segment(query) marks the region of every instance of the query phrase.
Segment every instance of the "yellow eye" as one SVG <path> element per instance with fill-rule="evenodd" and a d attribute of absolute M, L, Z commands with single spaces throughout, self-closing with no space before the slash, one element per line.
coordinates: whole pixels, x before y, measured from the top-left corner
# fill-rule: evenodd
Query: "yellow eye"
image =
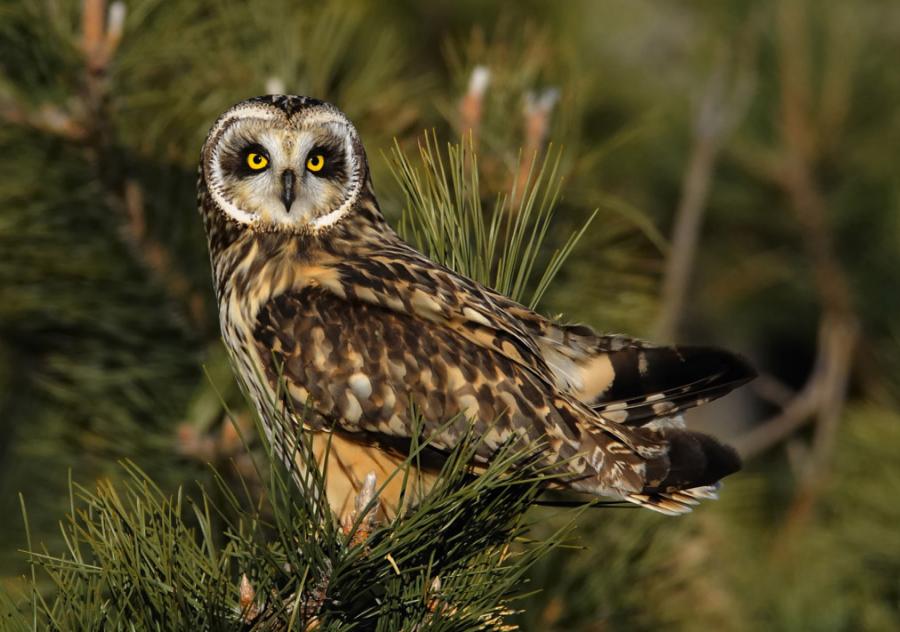
<path fill-rule="evenodd" d="M 246 161 L 249 168 L 255 171 L 261 170 L 267 167 L 269 160 L 263 155 L 259 153 L 253 152 L 247 155 Z"/>
<path fill-rule="evenodd" d="M 325 164 L 325 158 L 323 154 L 316 154 L 308 158 L 306 165 L 307 169 L 312 172 L 318 172 L 322 170 Z"/>

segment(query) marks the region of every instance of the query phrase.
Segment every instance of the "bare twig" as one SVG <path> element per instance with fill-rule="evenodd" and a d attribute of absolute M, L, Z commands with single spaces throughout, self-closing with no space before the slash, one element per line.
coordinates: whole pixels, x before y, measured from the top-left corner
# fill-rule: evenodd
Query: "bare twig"
<path fill-rule="evenodd" d="M 34 108 L 28 108 L 12 102 L 0 103 L 0 116 L 8 123 L 15 125 L 28 127 L 73 141 L 83 141 L 88 137 L 88 132 L 84 125 L 68 112 L 54 105 L 44 104 Z"/>
<path fill-rule="evenodd" d="M 461 134 L 471 133 L 473 147 L 477 147 L 478 143 L 483 112 L 484 97 L 491 78 L 491 71 L 485 66 L 478 65 L 474 68 L 470 77 L 467 91 L 460 103 L 459 110 Z"/>
<path fill-rule="evenodd" d="M 377 503 L 373 502 L 376 495 L 376 476 L 374 472 L 369 472 L 366 477 L 355 499 L 354 511 L 344 516 L 341 526 L 345 535 L 350 536 L 349 546 L 355 546 L 364 543 L 372 532 L 377 511 Z"/>
<path fill-rule="evenodd" d="M 744 458 L 750 458 L 762 453 L 790 437 L 800 428 L 824 412 L 833 416 L 835 409 L 840 413 L 841 405 L 833 400 L 835 392 L 842 392 L 846 385 L 846 369 L 850 359 L 851 343 L 856 334 L 845 329 L 843 323 L 824 321 L 820 326 L 818 351 L 815 365 L 804 387 L 785 404 L 781 412 L 734 441 L 735 446 Z"/>
<path fill-rule="evenodd" d="M 713 172 L 723 143 L 742 118 L 753 92 L 755 80 L 751 72 L 753 47 L 745 45 L 745 49 L 733 64 L 723 56 L 712 73 L 697 108 L 693 129 L 693 144 L 689 161 L 682 182 L 681 196 L 675 215 L 670 255 L 666 263 L 663 285 L 660 316 L 656 326 L 655 338 L 662 340 L 675 339 L 683 313 Z M 729 91 L 729 79 L 732 83 Z"/>
<path fill-rule="evenodd" d="M 126 179 L 124 185 L 124 204 L 126 221 L 122 226 L 123 239 L 132 247 L 132 251 L 147 270 L 149 270 L 170 296 L 186 307 L 190 320 L 202 330 L 206 325 L 205 301 L 203 295 L 195 289 L 187 277 L 177 270 L 170 252 L 164 245 L 147 233 L 143 190 L 134 179 Z"/>
<path fill-rule="evenodd" d="M 797 395 L 795 390 L 772 375 L 767 373 L 762 373 L 751 383 L 750 387 L 756 395 L 765 401 L 783 408 Z"/>
<path fill-rule="evenodd" d="M 688 283 L 692 272 L 702 219 L 707 201 L 710 183 L 719 150 L 720 138 L 717 134 L 705 134 L 696 137 L 683 181 L 681 197 L 676 211 L 670 254 L 666 262 L 663 286 L 660 317 L 656 327 L 655 338 L 661 340 L 673 340 L 683 313 Z M 711 92 L 704 100 L 711 99 Z"/>
<path fill-rule="evenodd" d="M 256 602 L 256 592 L 246 575 L 242 573 L 239 586 L 239 596 L 240 620 L 246 623 L 252 623 L 259 616 L 259 608 Z"/>
<path fill-rule="evenodd" d="M 778 168 L 761 170 L 770 174 L 784 191 L 801 229 L 822 311 L 817 341 L 816 365 L 802 390 L 780 414 L 757 427 L 738 442 L 743 453 L 749 455 L 759 453 L 784 440 L 806 422 L 816 421 L 815 434 L 807 462 L 801 469 L 802 478 L 787 520 L 787 529 L 792 529 L 805 521 L 814 505 L 836 442 L 836 435 L 843 410 L 853 357 L 859 339 L 859 327 L 848 280 L 835 254 L 826 201 L 815 179 L 814 168 L 822 148 L 813 124 L 811 74 L 808 56 L 807 25 L 803 1 L 790 0 L 778 5 L 779 52 L 781 95 L 780 110 L 781 149 L 776 153 Z"/>
<path fill-rule="evenodd" d="M 559 91 L 554 88 L 550 88 L 537 95 L 533 92 L 526 93 L 524 100 L 523 114 L 524 118 L 524 142 L 518 166 L 518 172 L 515 182 L 520 183 L 528 182 L 535 159 L 543 149 L 549 130 L 553 110 L 559 98 Z M 517 186 L 514 191 L 514 195 L 509 208 L 514 209 L 519 208 L 526 186 Z"/>

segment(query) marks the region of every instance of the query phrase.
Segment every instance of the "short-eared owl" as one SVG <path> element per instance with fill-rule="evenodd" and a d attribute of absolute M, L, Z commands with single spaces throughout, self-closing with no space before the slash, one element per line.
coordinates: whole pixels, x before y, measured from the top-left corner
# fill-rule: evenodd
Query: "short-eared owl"
<path fill-rule="evenodd" d="M 560 325 L 429 259 L 401 240 L 384 220 L 374 195 L 364 150 L 353 124 L 334 106 L 315 99 L 296 96 L 266 96 L 247 100 L 226 111 L 214 124 L 202 149 L 199 202 L 208 237 L 222 332 L 235 367 L 271 432 L 272 404 L 301 412 L 317 455 L 329 444 L 327 495 L 336 514 L 344 514 L 369 471 L 382 482 L 404 461 L 403 446 L 413 429 L 411 409 L 422 415 L 425 433 L 437 451 L 452 449 L 470 428 L 482 439 L 476 458 L 484 464 L 501 445 L 541 441 L 543 465 L 562 475 L 566 487 L 577 491 L 620 498 L 669 514 L 685 512 L 699 499 L 714 495 L 718 479 L 739 469 L 737 454 L 711 437 L 684 429 L 681 412 L 724 394 L 753 377 L 753 370 L 737 356 L 713 348 L 656 346 L 623 336 L 598 335 L 585 326 Z M 390 513 L 397 505 L 401 476 L 380 493 L 381 508 Z"/>

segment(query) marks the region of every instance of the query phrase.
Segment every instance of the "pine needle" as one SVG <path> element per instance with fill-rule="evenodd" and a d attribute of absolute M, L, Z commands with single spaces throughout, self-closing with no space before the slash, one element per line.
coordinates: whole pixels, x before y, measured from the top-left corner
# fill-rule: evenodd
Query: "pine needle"
<path fill-rule="evenodd" d="M 440 151 L 436 133 L 432 131 L 419 142 L 417 161 L 409 158 L 396 142 L 387 158 L 393 175 L 406 199 L 399 231 L 421 250 L 440 263 L 533 308 L 537 305 L 595 216 L 597 211 L 576 231 L 567 237 L 561 246 L 550 251 L 548 240 L 562 181 L 559 175 L 561 152 L 551 146 L 544 157 L 533 156 L 523 179 L 516 173 L 508 191 L 484 192 L 481 188 L 477 160 L 471 135 L 464 137 L 460 143 L 447 145 L 444 152 Z M 483 198 L 494 198 L 490 211 L 485 210 Z M 543 263 L 543 272 L 536 276 L 535 269 Z"/>

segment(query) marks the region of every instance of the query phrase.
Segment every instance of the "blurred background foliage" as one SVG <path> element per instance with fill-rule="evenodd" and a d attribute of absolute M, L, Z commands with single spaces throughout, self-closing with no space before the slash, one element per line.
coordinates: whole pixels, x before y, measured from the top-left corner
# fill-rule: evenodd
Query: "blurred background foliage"
<path fill-rule="evenodd" d="M 561 149 L 562 192 L 543 263 L 598 209 L 591 226 L 539 305 L 540 311 L 649 338 L 720 344 L 744 353 L 760 368 L 761 378 L 741 392 L 689 415 L 689 421 L 735 443 L 747 458 L 746 471 L 728 480 L 720 500 L 678 520 L 618 509 L 588 511 L 580 518 L 573 545 L 555 552 L 530 571 L 531 596 L 516 621 L 525 630 L 715 629 L 892 630 L 900 628 L 900 355 L 900 115 L 899 111 L 900 5 L 891 0 L 690 1 L 622 0 L 552 2 L 276 1 L 223 2 L 1 0 L 0 5 L 0 544 L 0 582 L 19 587 L 25 543 L 17 492 L 25 493 L 33 538 L 53 549 L 68 501 L 67 472 L 83 483 L 121 475 L 115 460 L 130 457 L 166 489 L 209 477 L 206 463 L 242 462 L 243 449 L 215 391 L 241 407 L 219 339 L 202 230 L 195 209 L 195 170 L 200 145 L 213 118 L 237 100 L 270 91 L 312 95 L 334 102 L 355 121 L 367 147 L 382 207 L 397 224 L 406 200 L 388 165 L 393 142 L 412 154 L 428 129 L 443 143 L 470 132 L 479 156 L 481 195 L 485 208 L 538 156 Z M 560 509 L 537 508 L 538 531 L 558 528 Z"/>

